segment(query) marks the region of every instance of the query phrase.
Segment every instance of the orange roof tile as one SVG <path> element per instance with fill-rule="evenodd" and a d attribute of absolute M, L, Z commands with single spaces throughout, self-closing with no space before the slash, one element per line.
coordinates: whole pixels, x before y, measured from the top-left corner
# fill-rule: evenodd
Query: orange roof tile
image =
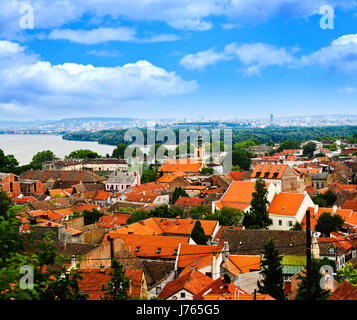
<path fill-rule="evenodd" d="M 232 293 L 228 294 L 208 294 L 203 297 L 203 300 L 238 300 L 243 301 L 260 300 L 277 300 L 267 294 L 256 294 L 255 299 L 253 294 L 241 294 L 238 296 L 239 295 Z"/>
<path fill-rule="evenodd" d="M 279 164 L 257 164 L 254 169 L 254 170 L 251 175 L 251 178 L 257 178 L 276 179 L 281 179 L 284 173 L 288 166 L 289 165 Z M 259 176 L 257 175 L 259 172 Z"/>
<path fill-rule="evenodd" d="M 233 274 L 236 276 L 241 273 L 247 273 L 252 271 L 253 270 L 260 270 L 261 262 L 261 256 L 259 255 L 229 255 L 228 258 L 228 270 Z"/>
<path fill-rule="evenodd" d="M 187 174 L 188 173 L 199 173 L 199 170 L 201 166 L 200 164 L 192 163 L 194 162 L 190 159 L 178 159 L 174 161 L 168 161 L 159 168 L 159 171 L 168 172 L 183 172 Z"/>
<path fill-rule="evenodd" d="M 225 193 L 220 200 L 220 205 L 217 201 L 215 204 L 222 207 L 226 206 L 238 208 L 240 207 L 243 210 L 250 205 L 252 199 L 252 195 L 255 191 L 255 182 L 251 181 L 233 181 Z M 268 188 L 269 183 L 265 184 Z"/>
<path fill-rule="evenodd" d="M 180 250 L 178 258 L 178 262 L 177 266 L 180 268 L 184 268 L 189 265 L 190 265 L 196 261 L 208 255 L 208 256 L 212 257 L 213 253 L 215 255 L 219 255 L 223 248 L 223 246 L 216 246 L 200 245 L 182 244 Z"/>
<path fill-rule="evenodd" d="M 185 274 L 172 281 L 167 283 L 159 295 L 159 299 L 166 299 L 170 297 L 179 291 L 184 289 L 194 295 L 200 292 L 204 288 L 208 285 L 213 282 L 213 279 L 209 277 L 198 271 L 193 270 Z"/>
<path fill-rule="evenodd" d="M 239 290 L 240 294 L 249 294 L 243 290 L 232 282 L 228 284 L 222 279 L 220 278 L 211 283 L 201 291 L 194 296 L 193 299 L 196 300 L 203 300 L 205 295 L 210 294 L 210 295 L 215 294 L 223 295 L 226 294 L 233 293 L 238 290 Z"/>
<path fill-rule="evenodd" d="M 176 206 L 183 206 L 196 207 L 203 204 L 201 203 L 203 203 L 205 199 L 203 198 L 186 197 L 182 197 L 180 196 L 178 200 L 175 203 Z"/>
<path fill-rule="evenodd" d="M 189 238 L 185 237 L 164 236 L 160 236 L 127 234 L 120 234 L 119 238 L 120 237 L 123 241 L 130 252 L 138 257 L 170 259 L 176 259 L 177 251 L 180 243 L 185 244 L 189 243 Z"/>
<path fill-rule="evenodd" d="M 302 204 L 305 198 L 305 194 L 291 193 L 280 193 L 274 197 L 270 205 L 268 210 L 269 214 L 283 215 L 292 216 L 296 216 L 297 213 Z"/>
<path fill-rule="evenodd" d="M 103 215 L 96 223 L 96 226 L 100 227 L 111 228 L 125 224 L 126 224 L 127 220 L 131 215 L 131 214 L 114 213 L 110 216 Z"/>

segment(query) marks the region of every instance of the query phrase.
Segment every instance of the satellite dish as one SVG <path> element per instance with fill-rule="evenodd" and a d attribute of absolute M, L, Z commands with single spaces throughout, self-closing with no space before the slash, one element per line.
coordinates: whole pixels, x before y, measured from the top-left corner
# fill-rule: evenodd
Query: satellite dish
<path fill-rule="evenodd" d="M 313 237 L 320 237 L 321 233 L 319 232 L 314 232 L 313 235 Z"/>

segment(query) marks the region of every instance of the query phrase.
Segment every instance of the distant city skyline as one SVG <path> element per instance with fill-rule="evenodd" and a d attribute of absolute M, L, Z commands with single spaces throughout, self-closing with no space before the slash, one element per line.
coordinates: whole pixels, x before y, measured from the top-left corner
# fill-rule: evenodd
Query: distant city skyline
<path fill-rule="evenodd" d="M 240 119 L 269 118 L 272 113 L 275 121 L 279 116 L 304 116 L 340 113 L 345 115 L 356 111 L 357 92 L 357 0 L 331 0 L 323 3 L 319 0 L 277 0 L 255 1 L 195 0 L 169 1 L 163 0 L 142 2 L 121 0 L 93 1 L 54 0 L 50 2 L 27 0 L 27 10 L 22 10 L 23 2 L 0 1 L 3 9 L 0 14 L 0 120 L 42 120 L 89 116 L 128 117 L 155 119 L 167 118 L 186 119 Z M 323 25 L 324 14 L 319 12 L 323 5 L 329 5 L 334 9 L 333 26 Z"/>

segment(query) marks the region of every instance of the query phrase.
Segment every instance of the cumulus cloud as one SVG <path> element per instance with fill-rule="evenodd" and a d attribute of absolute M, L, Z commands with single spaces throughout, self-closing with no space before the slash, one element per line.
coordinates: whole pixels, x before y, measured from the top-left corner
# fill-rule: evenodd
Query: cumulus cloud
<path fill-rule="evenodd" d="M 245 67 L 244 72 L 251 74 L 258 74 L 262 68 L 270 66 L 284 66 L 293 64 L 295 60 L 293 54 L 284 48 L 278 48 L 272 45 L 261 43 L 245 44 L 239 45 L 235 43 L 232 43 L 225 46 L 224 50 L 220 52 L 211 49 L 193 54 L 186 55 L 180 60 L 180 64 L 184 66 L 187 69 L 192 70 L 196 69 L 201 70 L 210 65 L 212 65 L 222 61 L 236 59 L 240 61 Z"/>
<path fill-rule="evenodd" d="M 301 59 L 301 65 L 306 66 L 317 65 L 325 68 L 331 71 L 348 72 L 352 72 L 357 71 L 357 34 L 348 34 L 340 37 L 332 41 L 330 45 L 308 55 L 304 55 Z"/>
<path fill-rule="evenodd" d="M 73 63 L 66 63 L 58 65 L 54 65 L 47 61 L 42 61 L 38 57 L 26 54 L 21 47 L 7 43 L 0 42 L 0 77 L 2 81 L 0 89 L 0 101 L 3 110 L 9 110 L 11 105 L 21 107 L 36 106 L 36 110 L 54 110 L 58 113 L 65 109 L 70 109 L 74 107 L 78 110 L 86 109 L 88 111 L 99 110 L 103 107 L 107 110 L 117 111 L 117 107 L 131 101 L 138 101 L 149 102 L 167 96 L 184 94 L 196 90 L 198 85 L 195 81 L 185 81 L 175 73 L 156 66 L 147 61 L 143 60 L 121 66 L 109 67 L 98 67 Z M 17 61 L 13 64 L 14 54 L 9 57 L 1 54 L 10 50 L 18 50 Z"/>
<path fill-rule="evenodd" d="M 65 0 L 53 0 L 49 1 L 39 0 L 28 0 L 25 2 L 33 7 L 35 15 L 35 29 L 48 29 L 57 28 L 80 21 L 82 17 L 89 16 L 98 21 L 107 17 L 125 19 L 131 21 L 157 21 L 164 22 L 176 29 L 204 31 L 213 28 L 212 17 L 226 17 L 229 23 L 257 23 L 278 17 L 297 18 L 305 18 L 319 13 L 320 6 L 328 4 L 336 8 L 351 10 L 356 9 L 357 0 L 267 0 L 263 1 L 259 0 L 167 0 L 144 1 L 114 0 Z M 19 21 L 21 17 L 20 8 L 26 3 L 21 1 L 0 0 L 0 36 L 9 35 L 20 32 Z"/>
<path fill-rule="evenodd" d="M 85 44 L 96 44 L 104 42 L 113 41 L 130 41 L 135 40 L 135 32 L 132 28 L 124 27 L 120 27 L 118 28 L 100 28 L 89 30 L 56 29 L 50 32 L 48 38 L 52 40 L 68 40 L 72 42 L 80 43 Z"/>
<path fill-rule="evenodd" d="M 138 38 L 136 35 L 136 30 L 132 28 L 128 27 L 124 27 L 110 28 L 100 27 L 100 28 L 88 30 L 79 29 L 75 30 L 71 29 L 56 29 L 50 32 L 47 39 L 54 40 L 66 40 L 77 43 L 90 45 L 95 44 L 103 43 L 111 41 L 117 41 L 124 42 L 130 41 L 135 42 L 146 43 L 167 42 L 176 41 L 181 39 L 178 35 L 170 34 L 159 34 L 144 38 Z"/>
<path fill-rule="evenodd" d="M 189 70 L 203 70 L 206 66 L 215 64 L 221 61 L 232 59 L 224 52 L 217 52 L 212 48 L 207 50 L 198 52 L 194 54 L 189 54 L 180 59 L 180 64 Z"/>

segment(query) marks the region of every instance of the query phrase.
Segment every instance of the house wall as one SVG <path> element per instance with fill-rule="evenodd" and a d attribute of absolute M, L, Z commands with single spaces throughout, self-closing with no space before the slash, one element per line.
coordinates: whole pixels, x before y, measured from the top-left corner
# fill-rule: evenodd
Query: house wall
<path fill-rule="evenodd" d="M 175 271 L 172 271 L 167 277 L 166 279 L 154 286 L 148 290 L 148 299 L 150 299 L 154 297 L 158 297 L 160 293 L 167 283 L 168 283 L 174 280 L 175 278 Z M 160 291 L 157 291 L 157 287 L 158 289 Z"/>
<path fill-rule="evenodd" d="M 273 224 L 269 226 L 269 230 L 288 230 L 296 223 L 296 219 L 295 216 L 288 216 L 273 214 L 269 214 L 269 217 L 272 219 L 273 223 Z M 281 221 L 281 225 L 280 226 L 279 221 Z"/>
<path fill-rule="evenodd" d="M 2 190 L 6 192 L 10 192 L 14 198 L 21 194 L 19 179 L 19 177 L 11 173 L 10 173 L 0 181 L 0 183 L 2 186 Z"/>
<path fill-rule="evenodd" d="M 73 228 L 77 230 L 82 231 L 84 230 L 84 218 L 83 216 L 81 217 L 69 220 L 66 221 L 67 226 Z"/>
<path fill-rule="evenodd" d="M 167 298 L 166 300 L 193 300 L 193 297 L 194 295 L 188 291 L 184 289 L 177 292 L 173 295 Z M 184 293 L 185 295 L 185 297 L 181 297 L 181 293 Z"/>
<path fill-rule="evenodd" d="M 102 227 L 95 227 L 95 228 L 88 230 L 84 231 L 82 234 L 82 239 L 83 243 L 88 243 L 93 244 L 101 242 L 101 241 L 103 238 L 106 231 L 106 228 Z"/>

